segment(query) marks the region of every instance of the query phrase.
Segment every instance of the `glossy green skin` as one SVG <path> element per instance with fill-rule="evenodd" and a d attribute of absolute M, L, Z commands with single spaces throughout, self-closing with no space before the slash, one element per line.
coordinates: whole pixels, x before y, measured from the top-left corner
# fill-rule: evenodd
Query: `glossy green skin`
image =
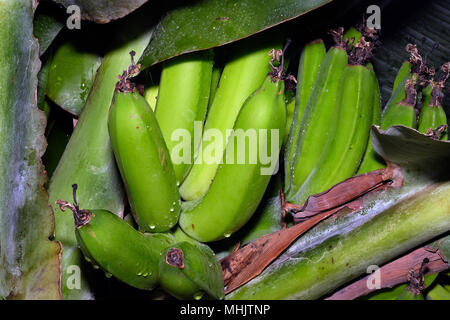
<path fill-rule="evenodd" d="M 321 156 L 316 165 L 297 193 L 294 198 L 295 203 L 303 203 L 310 195 L 322 192 L 342 181 L 353 176 L 359 165 L 367 145 L 373 116 L 374 88 L 374 84 L 371 71 L 367 67 L 359 65 L 350 65 L 346 67 L 341 80 L 335 113 L 335 120 L 330 129 L 330 139 L 325 147 Z"/>
<path fill-rule="evenodd" d="M 296 145 L 290 169 L 291 173 L 291 180 L 290 184 L 285 192 L 287 201 L 292 201 L 294 196 L 313 169 L 320 157 L 324 147 L 329 139 L 329 130 L 333 122 L 340 81 L 348 61 L 347 53 L 343 50 L 333 46 L 326 54 L 320 66 L 314 86 L 307 104 L 304 113 L 300 126 Z"/>
<path fill-rule="evenodd" d="M 297 100 L 293 99 L 287 103 L 286 106 L 286 121 L 285 132 L 288 133 L 289 133 L 293 120 L 295 109 L 296 101 Z M 284 141 L 284 146 L 288 141 L 289 135 L 287 134 L 285 134 Z"/>
<path fill-rule="evenodd" d="M 127 284 L 140 289 L 152 290 L 158 283 L 158 266 L 163 250 L 176 242 L 172 236 L 165 234 L 143 234 L 136 230 L 126 222 L 110 212 L 103 210 L 92 210 L 90 213 L 90 219 L 88 223 L 82 226 L 76 228 L 76 234 L 79 245 L 83 253 L 94 265 L 102 268 L 106 274 L 110 274 Z"/>
<path fill-rule="evenodd" d="M 406 86 L 406 81 L 412 78 L 413 74 L 409 73 L 403 78 L 400 84 L 397 88 L 393 93 L 384 110 L 381 121 L 381 129 L 384 130 L 394 125 L 403 125 L 407 127 L 416 127 L 416 118 L 415 105 L 410 105 L 403 102 L 406 96 L 405 88 Z"/>
<path fill-rule="evenodd" d="M 408 127 L 416 127 L 416 114 L 415 110 L 413 106 L 407 104 L 397 103 L 390 108 L 385 110 L 385 112 L 382 117 L 381 124 L 381 128 L 384 130 L 392 126 L 397 125 L 402 125 Z"/>
<path fill-rule="evenodd" d="M 369 137 L 367 147 L 358 170 L 356 173 L 357 175 L 379 169 L 385 166 L 383 159 L 376 153 L 372 146 L 371 137 Z M 379 83 L 375 73 L 372 70 L 372 77 L 374 84 L 374 100 L 372 110 L 373 110 L 372 123 L 374 125 L 380 125 L 382 112 L 381 107 L 381 97 Z"/>
<path fill-rule="evenodd" d="M 114 93 L 117 78 L 130 64 L 130 51 L 134 50 L 138 58 L 151 37 L 149 32 L 145 30 L 146 24 L 141 20 L 129 21 L 125 20 L 120 23 L 125 23 L 117 36 L 123 35 L 128 40 L 124 43 L 120 42 L 115 38 L 115 49 L 110 51 L 104 58 L 102 64 L 99 69 L 90 94 L 77 123 L 74 131 L 49 184 L 49 204 L 52 205 L 55 217 L 55 239 L 61 242 L 63 247 L 61 262 L 62 280 L 62 291 L 64 299 L 91 299 L 93 296 L 91 284 L 87 282 L 82 267 L 81 290 L 72 290 L 67 287 L 67 277 L 71 275 L 67 268 L 73 265 L 81 266 L 82 262 L 81 252 L 77 249 L 72 217 L 66 212 L 62 212 L 54 202 L 60 199 L 71 199 L 73 192 L 71 185 L 77 183 L 79 187 L 77 194 L 78 202 L 84 208 L 101 208 L 122 216 L 125 202 L 123 187 L 111 147 L 107 123 L 108 113 Z M 131 30 L 134 26 L 140 29 L 137 34 Z"/>
<path fill-rule="evenodd" d="M 224 295 L 224 286 L 221 265 L 211 249 L 205 245 L 188 241 L 177 242 L 175 245 L 169 247 L 164 250 L 159 263 L 159 279 L 161 287 L 167 292 L 178 299 L 187 300 L 200 299 L 205 293 L 209 296 L 216 299 L 223 299 Z M 173 248 L 177 248 L 182 250 L 184 259 L 184 268 L 180 269 L 169 265 L 166 261 L 166 253 Z"/>
<path fill-rule="evenodd" d="M 263 196 L 272 175 L 261 175 L 261 169 L 268 166 L 262 164 L 258 156 L 255 163 L 249 163 L 250 148 L 249 143 L 245 143 L 245 164 L 238 164 L 236 158 L 237 143 L 231 143 L 231 139 L 224 158 L 224 164 L 220 165 L 211 187 L 205 196 L 199 200 L 185 203 L 179 223 L 184 232 L 196 240 L 203 242 L 215 241 L 229 236 L 240 228 L 251 218 Z M 260 128 L 267 130 L 266 148 L 270 153 L 272 143 L 278 143 L 277 158 L 281 147 L 286 118 L 286 111 L 283 90 L 284 84 L 279 81 L 275 83 L 271 81 L 270 77 L 267 77 L 262 85 L 247 101 L 241 111 L 235 125 L 234 130 L 241 129 L 245 132 L 250 129 L 256 130 L 257 136 Z M 272 141 L 271 133 L 272 128 L 279 131 L 278 141 Z M 226 156 L 230 151 L 234 153 L 234 164 L 227 162 Z M 258 138 L 256 149 L 258 155 L 260 151 L 260 144 L 265 142 Z"/>
<path fill-rule="evenodd" d="M 172 161 L 178 183 L 182 182 L 193 161 L 194 156 L 194 152 L 197 146 L 194 143 L 194 122 L 199 121 L 203 122 L 205 118 L 209 100 L 213 67 L 213 53 L 209 52 L 198 52 L 174 58 L 165 63 L 162 70 L 156 110 L 156 116 L 170 155 L 174 152 L 180 153 L 175 148 L 181 142 L 172 140 L 172 134 L 178 130 L 183 129 L 190 133 L 190 159 L 189 163 L 176 163 Z"/>
<path fill-rule="evenodd" d="M 177 223 L 180 211 L 180 198 L 176 182 L 175 174 L 165 142 L 157 122 L 155 115 L 148 104 L 142 96 L 136 92 L 130 93 L 117 92 L 110 110 L 108 125 L 113 150 L 127 193 L 129 202 L 134 216 L 141 230 L 152 232 L 166 232 Z"/>
<path fill-rule="evenodd" d="M 447 119 L 446 114 L 441 105 L 433 105 L 430 103 L 431 99 L 431 87 L 427 87 L 422 90 L 423 97 L 423 105 L 420 112 L 418 123 L 418 131 L 426 134 L 428 129 L 435 129 L 439 126 L 447 124 Z M 448 133 L 445 133 L 441 138 L 441 140 L 448 140 Z"/>
<path fill-rule="evenodd" d="M 314 86 L 321 63 L 326 54 L 326 47 L 321 39 L 306 44 L 301 55 L 299 65 L 297 77 L 297 86 L 294 112 L 293 117 L 293 124 L 289 126 L 287 141 L 284 150 L 285 156 L 284 160 L 285 178 L 285 188 L 289 187 L 291 178 L 291 168 L 301 124 L 305 109 Z"/>
<path fill-rule="evenodd" d="M 158 98 L 159 84 L 153 84 L 155 85 L 151 85 L 145 88 L 144 93 L 144 97 L 149 105 L 154 112 L 156 110 L 157 98 Z"/>
<path fill-rule="evenodd" d="M 404 61 L 398 71 L 396 77 L 394 81 L 392 92 L 395 92 L 396 90 L 402 82 L 405 77 L 407 77 L 411 70 L 412 65 L 411 64 L 409 61 Z"/>
<path fill-rule="evenodd" d="M 270 60 L 269 51 L 273 48 L 272 44 L 268 45 L 266 44 L 257 48 L 244 48 L 239 51 L 243 52 L 227 63 L 222 73 L 218 89 L 217 89 L 214 100 L 210 108 L 204 127 L 204 131 L 215 129 L 219 130 L 223 138 L 222 144 L 223 148 L 222 153 L 225 149 L 228 140 L 227 131 L 233 128 L 239 113 L 246 99 L 260 86 L 270 69 Z M 214 163 L 209 164 L 197 157 L 188 175 L 180 188 L 180 194 L 184 200 L 195 200 L 201 198 L 208 190 L 219 166 L 218 161 Z M 214 144 L 214 138 L 209 141 L 202 141 L 201 150 L 202 154 Z M 222 159 L 222 154 L 217 154 L 215 159 Z"/>

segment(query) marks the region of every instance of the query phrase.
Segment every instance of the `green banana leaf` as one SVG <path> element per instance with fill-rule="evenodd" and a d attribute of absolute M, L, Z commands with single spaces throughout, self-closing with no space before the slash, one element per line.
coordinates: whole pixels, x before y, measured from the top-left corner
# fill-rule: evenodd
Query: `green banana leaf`
<path fill-rule="evenodd" d="M 175 5 L 162 19 L 155 28 L 154 33 L 140 61 L 144 69 L 160 61 L 185 53 L 215 47 L 241 39 L 289 20 L 294 19 L 333 0 L 239 0 L 199 0 L 187 5 Z"/>
<path fill-rule="evenodd" d="M 75 38 L 68 32 L 66 41 L 60 46 L 55 51 L 48 77 L 48 82 L 46 92 L 49 99 L 71 114 L 77 116 L 81 113 L 93 84 L 97 70 L 101 63 L 102 59 L 98 49 L 96 49 L 92 42 L 92 38 L 89 37 L 89 33 L 85 33 Z"/>
<path fill-rule="evenodd" d="M 47 204 L 48 197 L 43 186 L 47 179 L 40 159 L 45 150 L 45 143 L 44 133 L 46 121 L 44 113 L 38 109 L 36 100 L 37 76 L 40 66 L 38 44 L 33 35 L 33 17 L 36 4 L 35 0 L 0 0 L 0 71 L 5 80 L 0 83 L 0 163 L 0 174 L 1 178 L 0 193 L 0 297 L 12 299 L 59 299 L 61 295 L 58 285 L 59 279 L 59 262 L 60 244 L 49 240 L 53 234 L 54 222 L 51 209 Z"/>
<path fill-rule="evenodd" d="M 82 19 L 91 20 L 100 23 L 106 23 L 124 17 L 146 3 L 149 0 L 129 0 L 125 1 L 121 0 L 53 0 L 57 3 L 67 7 L 74 5 L 78 6 L 80 8 Z"/>
<path fill-rule="evenodd" d="M 363 208 L 351 214 L 343 214 L 323 222 L 302 236 L 261 274 L 247 284 L 228 295 L 227 299 L 316 299 L 330 293 L 337 288 L 364 274 L 369 265 L 381 265 L 449 231 L 450 227 L 448 200 L 450 196 L 450 170 L 448 166 L 450 159 L 450 142 L 438 141 L 421 134 L 416 130 L 400 126 L 394 126 L 383 132 L 375 127 L 372 131 L 372 139 L 375 150 L 387 160 L 400 166 L 404 182 L 401 188 L 391 188 L 383 192 L 368 195 L 363 201 Z"/>
<path fill-rule="evenodd" d="M 54 3 L 46 1 L 41 1 L 38 5 L 35 15 L 34 22 L 34 36 L 38 39 L 39 43 L 39 52 L 42 56 L 50 46 L 53 41 L 64 27 L 64 14 Z"/>

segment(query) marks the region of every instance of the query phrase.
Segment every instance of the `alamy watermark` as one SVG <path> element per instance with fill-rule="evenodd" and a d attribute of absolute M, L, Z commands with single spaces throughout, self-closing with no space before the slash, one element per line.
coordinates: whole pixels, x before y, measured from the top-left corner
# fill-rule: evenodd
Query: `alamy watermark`
<path fill-rule="evenodd" d="M 369 15 L 366 20 L 366 24 L 367 28 L 372 29 L 377 29 L 377 30 L 381 29 L 381 10 L 379 6 L 375 5 L 371 5 L 367 7 L 366 12 L 367 14 L 371 14 Z"/>
<path fill-rule="evenodd" d="M 77 29 L 77 30 L 81 29 L 81 10 L 79 6 L 75 5 L 71 5 L 67 7 L 66 13 L 70 15 L 66 21 L 66 25 L 69 30 L 72 30 Z"/>
<path fill-rule="evenodd" d="M 179 164 L 259 164 L 262 166 L 260 170 L 261 175 L 274 175 L 278 170 L 278 160 L 280 145 L 280 133 L 278 129 L 249 129 L 245 130 L 241 129 L 226 129 L 224 138 L 223 132 L 217 129 L 207 129 L 203 132 L 203 121 L 194 121 L 194 127 L 193 138 L 189 131 L 181 128 L 173 131 L 171 137 L 171 142 L 179 142 L 172 148 L 171 155 L 172 164 Z M 192 148 L 194 146 L 195 152 L 192 158 Z"/>

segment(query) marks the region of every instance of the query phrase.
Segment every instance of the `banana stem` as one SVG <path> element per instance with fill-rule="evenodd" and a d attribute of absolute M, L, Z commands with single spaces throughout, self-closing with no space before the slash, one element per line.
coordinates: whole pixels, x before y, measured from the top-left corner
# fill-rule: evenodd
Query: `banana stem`
<path fill-rule="evenodd" d="M 404 199 L 395 205 L 386 209 L 386 204 L 382 204 L 370 206 L 349 217 L 342 217 L 332 220 L 326 227 L 335 230 L 333 235 L 327 235 L 326 240 L 306 250 L 308 239 L 305 235 L 258 277 L 230 294 L 226 299 L 315 299 L 325 296 L 346 283 L 367 272 L 368 267 L 383 264 L 405 252 L 433 238 L 450 230 L 450 182 L 433 184 Z"/>

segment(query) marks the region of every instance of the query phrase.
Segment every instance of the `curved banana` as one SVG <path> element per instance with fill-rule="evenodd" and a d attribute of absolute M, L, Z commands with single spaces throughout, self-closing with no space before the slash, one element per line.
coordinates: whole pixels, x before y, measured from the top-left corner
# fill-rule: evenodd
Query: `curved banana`
<path fill-rule="evenodd" d="M 270 70 L 270 58 L 269 53 L 272 48 L 274 48 L 272 43 L 262 45 L 251 41 L 247 43 L 245 48 L 240 47 L 237 55 L 227 63 L 223 70 L 217 90 L 206 120 L 201 145 L 198 149 L 199 153 L 196 157 L 190 171 L 184 181 L 180 188 L 180 194 L 184 200 L 193 200 L 201 198 L 208 190 L 215 175 L 227 143 L 228 139 L 227 131 L 232 129 L 243 104 L 248 97 L 259 87 Z M 208 160 L 203 158 L 212 158 Z"/>
<path fill-rule="evenodd" d="M 337 183 L 353 176 L 358 166 L 366 148 L 373 116 L 374 91 L 375 91 L 372 71 L 367 67 L 360 65 L 348 65 L 344 70 L 340 84 L 335 113 L 335 121 L 329 129 L 330 133 L 330 137 L 317 163 L 297 193 L 294 198 L 294 203 L 302 203 L 312 194 L 316 194 L 328 189 Z"/>
<path fill-rule="evenodd" d="M 291 201 L 293 197 L 306 179 L 316 164 L 329 137 L 329 129 L 335 117 L 334 113 L 341 77 L 348 62 L 348 55 L 344 48 L 336 47 L 332 47 L 325 56 L 320 66 L 314 86 L 309 99 L 305 108 L 304 115 L 300 124 L 298 134 L 297 141 L 290 169 L 290 183 L 287 187 L 286 194 L 286 200 Z"/>
<path fill-rule="evenodd" d="M 392 92 L 395 92 L 398 87 L 406 76 L 407 78 L 408 74 L 410 74 L 412 66 L 410 62 L 408 61 L 404 61 L 398 71 L 396 77 L 394 81 Z"/>
<path fill-rule="evenodd" d="M 160 128 L 170 154 L 178 185 L 182 182 L 186 174 L 193 162 L 194 152 L 196 148 L 194 136 L 194 126 L 196 121 L 203 123 L 205 118 L 209 99 L 213 66 L 213 55 L 211 50 L 204 52 L 197 52 L 180 56 L 170 60 L 164 63 L 162 71 L 155 114 Z"/>
<path fill-rule="evenodd" d="M 423 102 L 419 117 L 418 126 L 419 131 L 426 134 L 436 129 L 444 129 L 444 134 L 441 132 L 437 132 L 438 136 L 441 140 L 448 140 L 447 117 L 442 105 L 442 100 L 444 95 L 443 88 L 445 88 L 445 83 L 448 76 L 444 71 L 443 80 L 435 82 L 433 80 L 429 85 L 422 90 Z M 450 66 L 449 62 L 447 66 Z"/>
<path fill-rule="evenodd" d="M 224 155 L 224 164 L 220 165 L 209 190 L 202 199 L 185 203 L 181 214 L 179 223 L 184 232 L 196 240 L 203 242 L 215 241 L 229 236 L 245 224 L 250 218 L 256 209 L 263 196 L 270 179 L 276 168 L 284 132 L 286 117 L 286 109 L 284 99 L 284 83 L 278 80 L 272 81 L 271 76 L 267 76 L 261 87 L 252 94 L 245 103 L 238 117 Z"/>
<path fill-rule="evenodd" d="M 291 168 L 298 137 L 300 126 L 306 106 L 314 86 L 321 63 L 326 53 L 326 49 L 322 39 L 318 39 L 305 45 L 300 58 L 297 79 L 297 86 L 294 112 L 292 118 L 292 126 L 290 121 L 286 143 L 284 149 L 285 189 L 290 185 L 291 175 Z"/>
<path fill-rule="evenodd" d="M 128 89 L 130 84 L 126 82 L 124 86 L 117 89 L 109 112 L 108 126 L 112 147 L 127 193 L 132 212 L 141 230 L 152 232 L 166 232 L 177 223 L 180 212 L 180 198 L 176 182 L 175 174 L 166 145 L 154 114 L 147 102 L 134 88 Z"/>
<path fill-rule="evenodd" d="M 63 212 L 67 207 L 73 211 L 75 223 L 75 231 L 78 244 L 86 259 L 92 263 L 94 267 L 103 269 L 107 277 L 113 276 L 127 284 L 140 289 L 151 290 L 158 284 L 158 267 L 160 258 L 164 249 L 175 243 L 174 237 L 168 234 L 143 234 L 136 230 L 132 226 L 109 211 L 103 210 L 80 210 L 75 197 L 76 185 L 74 185 L 74 205 L 58 199 L 57 203 Z"/>
<path fill-rule="evenodd" d="M 371 141 L 372 141 L 371 137 L 369 136 L 368 144 L 363 157 L 361 161 L 360 165 L 356 173 L 357 175 L 372 171 L 384 167 L 384 160 L 377 154 L 373 148 Z M 372 110 L 372 125 L 380 125 L 381 119 L 382 108 L 381 107 L 381 97 L 379 83 L 376 75 L 374 71 L 371 71 L 372 75 L 374 90 L 374 100 Z"/>
<path fill-rule="evenodd" d="M 203 244 L 190 241 L 181 241 L 165 249 L 161 257 L 159 265 L 159 279 L 161 287 L 167 292 L 178 299 L 198 300 L 202 298 L 205 294 L 213 298 L 220 299 L 224 299 L 224 281 L 221 266 L 213 251 L 207 246 Z"/>

